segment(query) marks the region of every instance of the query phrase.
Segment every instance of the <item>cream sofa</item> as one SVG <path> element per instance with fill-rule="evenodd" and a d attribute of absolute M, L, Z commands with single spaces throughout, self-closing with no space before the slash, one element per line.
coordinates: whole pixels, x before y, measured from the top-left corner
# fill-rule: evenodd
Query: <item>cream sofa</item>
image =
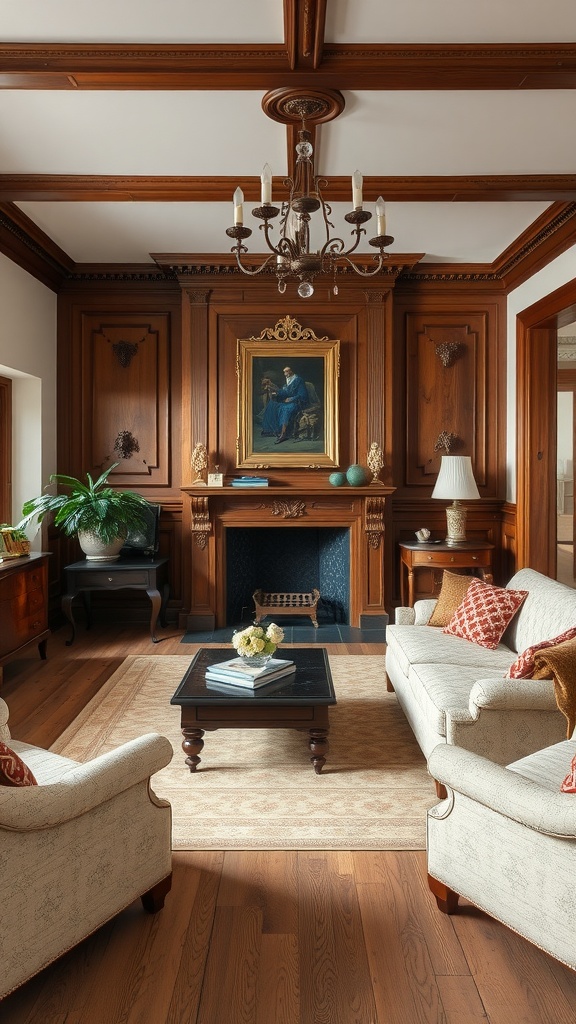
<path fill-rule="evenodd" d="M 427 844 L 429 884 L 441 911 L 455 913 L 459 894 L 572 968 L 576 970 L 576 944 L 574 940 L 574 922 L 576 918 L 576 888 L 573 882 L 576 863 L 576 793 L 560 793 L 561 782 L 569 772 L 571 759 L 576 752 L 576 739 L 569 739 L 534 753 L 504 768 L 472 753 L 444 744 L 433 750 L 428 763 L 432 773 L 447 789 L 447 799 L 428 811 Z"/>
<path fill-rule="evenodd" d="M 439 744 L 457 745 L 503 765 L 566 738 L 566 720 L 557 707 L 552 680 L 508 679 L 505 674 L 520 652 L 541 640 L 553 638 L 576 623 L 576 591 L 529 569 L 522 569 L 509 581 L 508 588 L 528 591 L 528 596 L 508 628 L 497 648 L 492 651 L 424 624 L 430 616 L 435 602 L 416 602 L 415 608 L 398 608 L 395 625 L 387 627 L 386 673 L 388 690 L 394 690 L 425 757 Z"/>
<path fill-rule="evenodd" d="M 91 933 L 140 896 L 147 911 L 159 910 L 171 885 L 171 807 L 166 801 L 158 799 L 150 789 L 150 776 L 168 764 L 174 754 L 168 740 L 156 734 L 147 734 L 83 765 L 37 747 L 10 738 L 7 703 L 0 699 L 0 737 L 31 769 L 39 785 L 19 788 L 0 787 L 0 999 Z"/>

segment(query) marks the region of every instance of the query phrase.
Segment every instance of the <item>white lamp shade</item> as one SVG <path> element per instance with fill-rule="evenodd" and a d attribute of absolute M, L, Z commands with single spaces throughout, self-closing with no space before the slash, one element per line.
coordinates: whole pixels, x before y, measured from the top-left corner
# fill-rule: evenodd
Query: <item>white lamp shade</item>
<path fill-rule="evenodd" d="M 464 500 L 479 499 L 480 495 L 473 474 L 470 456 L 454 456 L 442 455 L 440 471 L 431 498 L 454 500 Z"/>

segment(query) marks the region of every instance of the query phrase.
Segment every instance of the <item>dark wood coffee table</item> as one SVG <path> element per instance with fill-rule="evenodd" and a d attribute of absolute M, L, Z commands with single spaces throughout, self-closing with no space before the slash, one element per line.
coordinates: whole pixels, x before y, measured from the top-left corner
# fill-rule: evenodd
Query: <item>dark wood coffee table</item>
<path fill-rule="evenodd" d="M 231 647 L 219 648 L 212 647 L 199 649 L 170 703 L 181 707 L 182 748 L 187 755 L 185 761 L 191 772 L 196 771 L 204 744 L 203 733 L 223 728 L 233 729 L 256 728 L 266 729 L 289 728 L 307 732 L 309 736 L 310 759 L 316 773 L 320 774 L 326 760 L 329 727 L 328 710 L 336 701 L 327 654 L 324 648 L 282 649 L 280 655 L 295 662 L 295 673 L 253 691 L 242 689 L 229 693 L 209 688 L 204 675 L 208 666 L 225 660 L 231 656 Z"/>

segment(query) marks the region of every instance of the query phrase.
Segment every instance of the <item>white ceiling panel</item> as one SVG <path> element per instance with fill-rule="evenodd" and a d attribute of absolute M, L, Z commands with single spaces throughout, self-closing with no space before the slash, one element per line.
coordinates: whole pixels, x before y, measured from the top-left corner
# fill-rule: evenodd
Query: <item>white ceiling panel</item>
<path fill-rule="evenodd" d="M 103 92 L 11 91 L 0 91 L 0 173 L 165 175 L 256 174 L 267 160 L 284 173 L 286 169 L 286 128 L 267 118 L 261 107 L 262 92 Z"/>
<path fill-rule="evenodd" d="M 333 43 L 425 43 L 564 42 L 576 39 L 576 5 L 573 0 L 486 0 L 404 0 L 403 4 L 392 0 L 329 0 L 327 7 L 326 40 Z"/>
<path fill-rule="evenodd" d="M 18 203 L 20 208 L 77 262 L 132 262 L 140 263 L 149 262 L 149 253 L 226 253 L 233 245 L 224 232 L 233 222 L 233 205 L 223 203 Z M 546 208 L 547 203 L 387 203 L 387 229 L 395 239 L 390 253 L 426 252 L 426 261 L 467 262 L 491 262 Z M 264 252 L 264 247 L 258 223 L 250 217 L 250 204 L 245 204 L 244 224 L 254 231 L 247 243 L 250 252 Z M 337 233 L 346 241 L 350 238 L 350 228 L 343 218 L 350 205 L 334 202 L 332 219 Z M 360 251 L 373 252 L 365 240 Z M 368 224 L 366 238 L 372 236 Z"/>
<path fill-rule="evenodd" d="M 270 0 L 168 0 L 58 0 L 0 0 L 0 38 L 5 42 L 98 42 L 183 43 L 214 43 L 230 41 L 245 43 L 281 43 L 283 38 L 283 18 L 282 3 Z"/>

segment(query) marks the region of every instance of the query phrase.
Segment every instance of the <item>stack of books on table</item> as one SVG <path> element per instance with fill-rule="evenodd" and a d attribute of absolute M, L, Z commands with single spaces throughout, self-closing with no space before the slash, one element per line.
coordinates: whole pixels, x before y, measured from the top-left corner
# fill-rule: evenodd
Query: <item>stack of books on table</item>
<path fill-rule="evenodd" d="M 272 658 L 264 667 L 252 667 L 238 657 L 226 661 L 209 666 L 206 671 L 205 676 L 207 683 L 218 683 L 233 687 L 237 687 L 252 690 L 289 675 L 295 671 L 294 661 Z"/>
<path fill-rule="evenodd" d="M 268 478 L 253 476 L 243 476 L 231 479 L 231 485 L 234 487 L 263 487 L 268 486 L 269 483 Z"/>

